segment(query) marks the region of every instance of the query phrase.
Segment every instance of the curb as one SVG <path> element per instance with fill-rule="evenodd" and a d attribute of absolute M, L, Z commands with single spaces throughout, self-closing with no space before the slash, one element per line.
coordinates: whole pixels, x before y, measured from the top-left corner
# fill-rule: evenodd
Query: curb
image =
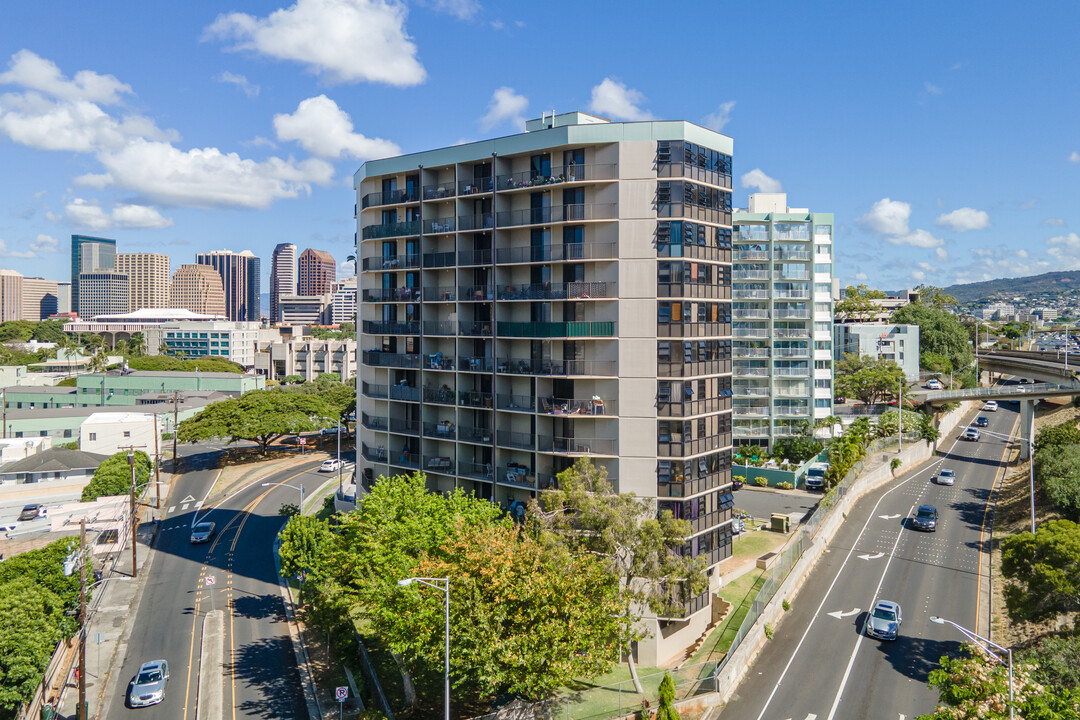
<path fill-rule="evenodd" d="M 275 540 L 272 551 L 280 590 L 284 604 L 287 624 L 298 670 L 301 674 L 301 683 L 308 712 L 308 718 L 312 720 L 322 720 L 322 714 L 317 698 L 316 686 L 311 670 L 305 645 L 297 624 L 292 597 L 291 588 L 281 574 L 280 562 L 278 553 L 280 545 L 280 535 Z"/>

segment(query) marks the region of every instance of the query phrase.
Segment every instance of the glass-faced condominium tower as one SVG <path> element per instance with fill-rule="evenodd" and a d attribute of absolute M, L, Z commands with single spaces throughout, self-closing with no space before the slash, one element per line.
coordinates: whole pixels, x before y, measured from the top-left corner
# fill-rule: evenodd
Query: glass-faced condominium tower
<path fill-rule="evenodd" d="M 364 163 L 356 175 L 360 293 L 360 473 L 362 478 L 423 471 L 432 490 L 463 488 L 514 511 L 582 456 L 604 467 L 616 490 L 646 497 L 692 523 L 693 535 L 683 550 L 713 565 L 730 555 L 732 430 L 731 327 L 731 138 L 687 122 L 613 123 L 581 112 L 528 121 L 525 133 Z M 642 650 L 642 662 L 667 660 L 663 654 L 711 618 L 711 591 L 685 600 L 684 619 Z"/>
<path fill-rule="evenodd" d="M 771 446 L 776 439 L 802 434 L 817 419 L 832 416 L 833 399 L 832 332 L 833 319 L 832 288 L 833 214 L 787 207 L 786 193 L 759 193 L 750 195 L 748 209 L 734 212 L 733 334 L 734 338 L 734 431 L 736 444 Z"/>

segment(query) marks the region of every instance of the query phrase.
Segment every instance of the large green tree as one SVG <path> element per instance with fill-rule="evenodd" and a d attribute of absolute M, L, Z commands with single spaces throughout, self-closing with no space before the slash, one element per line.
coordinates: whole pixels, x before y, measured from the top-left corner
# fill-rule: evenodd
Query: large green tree
<path fill-rule="evenodd" d="M 834 370 L 834 385 L 836 393 L 844 396 L 855 397 L 865 403 L 870 404 L 879 402 L 887 397 L 896 395 L 904 381 L 904 373 L 901 367 L 893 361 L 882 358 L 874 358 L 847 353 L 842 360 L 836 363 Z"/>
<path fill-rule="evenodd" d="M 95 500 L 99 497 L 129 494 L 132 482 L 132 470 L 129 464 L 126 451 L 121 451 L 108 458 L 96 470 L 91 480 L 82 490 L 81 502 L 87 502 Z M 140 494 L 148 481 L 152 464 L 147 453 L 141 450 L 135 450 L 134 455 L 136 494 Z"/>
<path fill-rule="evenodd" d="M 1010 616 L 1016 621 L 1040 621 L 1064 612 L 1080 611 L 1080 526 L 1069 520 L 1048 520 L 1038 527 L 1036 533 L 1024 532 L 1010 536 L 1002 542 L 1002 573 L 1010 582 L 1003 590 Z"/>
<path fill-rule="evenodd" d="M 1066 445 L 1048 445 L 1035 452 L 1035 478 L 1044 489 L 1047 495 L 1057 508 L 1074 519 L 1080 520 L 1080 445 L 1070 444 Z"/>
<path fill-rule="evenodd" d="M 847 285 L 843 298 L 834 304 L 834 314 L 839 321 L 866 321 L 871 320 L 881 311 L 881 307 L 872 300 L 886 298 L 887 294 L 883 291 L 869 288 L 864 283 L 857 286 Z"/>
<path fill-rule="evenodd" d="M 64 616 L 64 603 L 60 597 L 29 577 L 21 577 L 0 585 L 0 709 L 6 710 L 5 715 L 18 708 L 20 704 L 31 699 L 41 681 L 43 672 L 56 645 L 63 637 L 61 628 Z"/>
<path fill-rule="evenodd" d="M 633 492 L 615 493 L 603 466 L 594 466 L 588 458 L 581 458 L 572 466 L 557 475 L 557 488 L 546 490 L 530 502 L 529 515 L 533 529 L 541 540 L 552 546 L 565 548 L 571 555 L 598 558 L 622 591 L 620 613 L 625 629 L 627 662 L 638 693 L 642 691 L 634 663 L 630 642 L 641 637 L 635 630 L 641 607 L 663 617 L 680 617 L 685 603 L 705 589 L 707 581 L 703 560 L 682 552 L 693 529 L 688 521 L 674 518 L 668 509 L 658 513 L 652 501 L 637 497 Z"/>
<path fill-rule="evenodd" d="M 1078 428 L 1075 420 L 1069 420 L 1062 424 L 1042 428 L 1036 433 L 1035 442 L 1035 448 L 1036 452 L 1046 447 L 1076 444 L 1080 444 L 1080 428 Z"/>
<path fill-rule="evenodd" d="M 332 425 L 336 420 L 333 409 L 319 396 L 289 393 L 274 389 L 250 391 L 238 398 L 233 398 L 208 405 L 199 414 L 180 423 L 177 429 L 177 438 L 185 443 L 214 438 L 226 439 L 230 442 L 245 440 L 256 442 L 265 456 L 272 442 L 285 436 L 302 432 L 308 432 Z"/>
<path fill-rule="evenodd" d="M 919 301 L 911 303 L 894 312 L 891 319 L 893 323 L 919 325 L 920 332 L 919 353 L 928 352 L 946 358 L 954 369 L 966 367 L 972 363 L 974 355 L 969 339 L 969 333 L 956 317 L 945 309 L 948 303 L 939 295 L 923 296 Z"/>

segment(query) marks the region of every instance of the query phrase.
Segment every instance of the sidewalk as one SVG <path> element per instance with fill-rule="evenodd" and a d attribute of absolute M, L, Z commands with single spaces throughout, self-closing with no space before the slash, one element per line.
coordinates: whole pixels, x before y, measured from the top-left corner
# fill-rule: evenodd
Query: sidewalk
<path fill-rule="evenodd" d="M 104 580 L 92 597 L 88 610 L 90 618 L 86 632 L 86 696 L 89 718 L 100 717 L 104 696 L 125 691 L 126 679 L 113 676 L 124 656 L 131 625 L 128 620 L 137 613 L 144 579 L 150 571 L 154 554 L 152 547 L 157 535 L 158 526 L 153 519 L 160 519 L 164 509 L 159 510 L 149 507 L 142 510 L 140 525 L 137 532 L 138 577 L 131 579 L 132 561 L 130 544 L 121 550 L 114 569 Z M 73 642 L 64 663 L 59 667 L 68 668 L 66 673 L 58 673 L 51 679 L 45 694 L 46 702 L 59 696 L 58 711 L 60 718 L 77 718 L 78 686 L 74 679 L 75 670 L 78 666 L 78 642 Z"/>

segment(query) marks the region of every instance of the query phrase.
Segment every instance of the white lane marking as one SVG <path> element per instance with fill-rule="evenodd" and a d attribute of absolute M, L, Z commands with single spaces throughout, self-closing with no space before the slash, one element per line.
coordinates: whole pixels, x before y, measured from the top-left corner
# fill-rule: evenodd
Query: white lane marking
<path fill-rule="evenodd" d="M 190 503 L 195 502 L 195 498 L 191 495 L 190 494 L 181 501 L 183 503 Z"/>
<path fill-rule="evenodd" d="M 898 720 L 905 720 L 905 714 L 901 713 L 900 712 Z"/>
<path fill-rule="evenodd" d="M 837 710 L 856 658 L 859 649 L 865 637 L 865 633 L 860 633 L 857 640 L 834 700 L 832 707 L 828 716 L 828 720 L 833 720 Z M 901 538 L 905 536 L 903 532 L 898 532 L 897 537 L 878 583 L 871 604 L 871 608 L 875 605 L 882 585 Z M 915 509 L 915 505 L 912 505 L 907 514 L 909 517 Z"/>
<path fill-rule="evenodd" d="M 174 512 L 175 508 L 175 506 L 170 506 L 167 511 L 168 514 L 170 514 Z"/>
<path fill-rule="evenodd" d="M 847 617 L 858 614 L 862 610 L 857 607 L 852 610 L 847 612 L 839 611 L 835 611 L 826 614 L 837 619 L 841 619 Z"/>
<path fill-rule="evenodd" d="M 899 514 L 894 514 L 892 515 L 883 515 L 877 516 L 880 518 L 886 520 L 896 519 L 902 516 Z"/>
<path fill-rule="evenodd" d="M 867 554 L 859 555 L 858 558 L 865 560 L 871 560 L 878 559 L 884 556 L 884 552 L 879 552 L 873 555 Z"/>
<path fill-rule="evenodd" d="M 197 509 L 201 508 L 203 504 L 204 501 L 199 501 L 194 504 L 194 508 Z"/>

